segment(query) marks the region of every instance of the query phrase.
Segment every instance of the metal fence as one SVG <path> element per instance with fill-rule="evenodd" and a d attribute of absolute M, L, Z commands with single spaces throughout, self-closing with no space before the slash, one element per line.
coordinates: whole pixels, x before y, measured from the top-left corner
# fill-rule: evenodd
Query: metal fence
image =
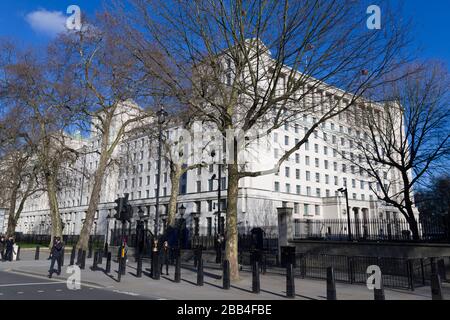
<path fill-rule="evenodd" d="M 17 233 L 15 236 L 16 243 L 29 244 L 48 246 L 51 240 L 51 236 L 47 235 L 27 234 Z M 105 242 L 105 235 L 91 235 L 89 240 L 90 244 L 91 244 L 95 247 L 103 246 Z M 79 239 L 80 235 L 63 235 L 62 238 L 63 243 L 68 246 L 76 245 Z"/>
<path fill-rule="evenodd" d="M 405 220 L 401 219 L 394 219 L 390 220 L 380 219 L 354 219 L 350 221 L 350 229 L 353 240 L 366 241 L 400 241 L 407 242 L 413 240 L 412 234 L 409 223 Z M 294 239 L 322 240 L 339 241 L 346 241 L 349 239 L 348 234 L 348 221 L 345 219 L 326 219 L 320 220 L 296 219 L 294 222 Z M 450 241 L 450 235 L 447 222 L 442 217 L 434 217 L 432 218 L 423 219 L 418 223 L 419 231 L 419 240 L 425 242 L 445 242 Z"/>

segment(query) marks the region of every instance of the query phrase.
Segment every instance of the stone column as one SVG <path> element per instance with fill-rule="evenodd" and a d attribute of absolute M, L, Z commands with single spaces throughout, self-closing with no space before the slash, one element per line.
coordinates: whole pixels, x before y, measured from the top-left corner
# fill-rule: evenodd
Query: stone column
<path fill-rule="evenodd" d="M 281 261 L 281 246 L 288 246 L 288 240 L 292 240 L 293 236 L 293 227 L 292 220 L 293 208 L 283 207 L 277 208 L 278 218 L 278 253 L 279 261 Z"/>

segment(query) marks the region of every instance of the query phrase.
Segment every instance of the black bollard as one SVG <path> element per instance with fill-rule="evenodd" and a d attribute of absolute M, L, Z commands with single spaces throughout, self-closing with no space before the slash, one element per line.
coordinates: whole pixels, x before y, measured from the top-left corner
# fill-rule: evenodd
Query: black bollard
<path fill-rule="evenodd" d="M 86 251 L 83 250 L 81 256 L 80 269 L 83 270 L 85 269 L 86 255 Z"/>
<path fill-rule="evenodd" d="M 142 257 L 139 253 L 137 259 L 137 267 L 136 276 L 139 278 L 143 277 L 142 276 Z"/>
<path fill-rule="evenodd" d="M 72 248 L 70 260 L 70 265 L 74 265 L 75 259 L 76 248 L 74 245 Z"/>
<path fill-rule="evenodd" d="M 286 266 L 286 296 L 289 298 L 295 298 L 295 280 L 293 270 L 293 265 L 294 264 L 290 263 Z"/>
<path fill-rule="evenodd" d="M 118 262 L 118 282 L 120 282 L 121 281 L 122 271 L 123 260 L 125 260 L 120 256 L 119 255 Z"/>
<path fill-rule="evenodd" d="M 435 258 L 430 258 L 430 264 L 431 270 L 431 274 L 436 274 L 437 272 L 437 268 Z"/>
<path fill-rule="evenodd" d="M 93 259 L 93 263 L 92 270 L 95 271 L 96 271 L 98 267 L 97 262 L 98 264 L 98 252 L 95 252 L 94 255 Z"/>
<path fill-rule="evenodd" d="M 199 259 L 197 265 L 197 286 L 203 286 L 204 282 L 203 264 L 203 259 Z"/>
<path fill-rule="evenodd" d="M 258 294 L 260 293 L 260 281 L 259 270 L 259 266 L 257 261 L 253 261 L 252 268 L 252 292 Z"/>
<path fill-rule="evenodd" d="M 126 275 L 126 269 L 127 259 L 127 255 L 125 255 L 122 259 L 122 273 L 120 274 L 125 275 Z"/>
<path fill-rule="evenodd" d="M 181 280 L 181 257 L 178 255 L 177 254 L 175 261 L 175 271 L 174 282 L 179 283 Z"/>
<path fill-rule="evenodd" d="M 437 270 L 441 280 L 444 281 L 448 280 L 447 279 L 446 274 L 446 270 L 445 263 L 444 259 L 441 259 L 437 261 Z"/>
<path fill-rule="evenodd" d="M 159 252 L 157 251 L 153 251 L 152 264 L 152 276 L 154 280 L 160 280 L 160 273 L 159 256 Z"/>
<path fill-rule="evenodd" d="M 61 251 L 61 256 L 60 260 L 61 266 L 64 266 L 65 254 L 65 248 L 63 247 Z"/>
<path fill-rule="evenodd" d="M 224 260 L 223 263 L 223 289 L 227 290 L 230 289 L 230 264 L 228 260 Z"/>
<path fill-rule="evenodd" d="M 438 274 L 435 273 L 431 275 L 431 284 L 432 300 L 444 300 L 443 297 L 442 291 L 441 282 L 440 278 Z"/>
<path fill-rule="evenodd" d="M 112 256 L 111 252 L 108 252 L 107 257 L 105 272 L 106 273 L 110 273 L 111 271 L 111 260 Z"/>
<path fill-rule="evenodd" d="M 81 264 L 82 257 L 83 251 L 81 248 L 79 249 L 78 250 L 77 256 L 77 260 L 76 264 L 79 265 Z"/>
<path fill-rule="evenodd" d="M 92 243 L 89 243 L 88 250 L 88 257 L 87 257 L 88 259 L 92 258 L 93 250 Z"/>
<path fill-rule="evenodd" d="M 385 295 L 384 286 L 382 278 L 380 278 L 380 289 L 374 288 L 374 300 L 380 301 L 384 301 L 385 299 Z"/>
<path fill-rule="evenodd" d="M 336 290 L 336 286 L 335 281 L 334 271 L 332 267 L 328 267 L 327 270 L 327 300 L 337 300 Z"/>
<path fill-rule="evenodd" d="M 104 254 L 103 250 L 100 250 L 98 251 L 97 264 L 101 265 L 103 260 L 103 254 Z"/>
<path fill-rule="evenodd" d="M 105 258 L 107 258 L 108 252 L 108 243 L 105 243 L 104 249 L 104 253 L 103 254 Z"/>
<path fill-rule="evenodd" d="M 38 246 L 36 247 L 35 256 L 35 260 L 39 260 L 40 251 L 40 247 Z"/>
<path fill-rule="evenodd" d="M 20 246 L 18 246 L 18 248 L 16 256 L 16 261 L 19 261 L 20 259 Z"/>

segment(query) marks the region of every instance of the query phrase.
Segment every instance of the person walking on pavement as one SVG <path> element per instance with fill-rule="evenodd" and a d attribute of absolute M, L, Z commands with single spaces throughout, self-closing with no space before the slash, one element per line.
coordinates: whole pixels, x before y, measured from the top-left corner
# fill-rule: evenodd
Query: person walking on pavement
<path fill-rule="evenodd" d="M 5 259 L 5 250 L 6 240 L 4 236 L 2 235 L 0 238 L 0 257 L 1 261 L 4 261 Z"/>
<path fill-rule="evenodd" d="M 12 261 L 13 257 L 14 239 L 13 237 L 9 237 L 5 244 L 6 247 L 5 258 L 6 261 Z"/>
<path fill-rule="evenodd" d="M 49 278 L 52 278 L 52 276 L 55 270 L 54 269 L 54 265 L 56 261 L 58 265 L 57 274 L 59 276 L 61 272 L 61 258 L 63 246 L 60 237 L 55 237 L 55 241 L 51 250 L 50 257 L 51 257 L 51 261 L 49 273 Z"/>
<path fill-rule="evenodd" d="M 169 275 L 169 254 L 170 250 L 169 246 L 168 241 L 164 241 L 163 245 L 159 253 L 160 257 L 159 256 L 160 264 L 160 273 L 162 274 L 164 263 L 166 266 L 166 275 Z"/>

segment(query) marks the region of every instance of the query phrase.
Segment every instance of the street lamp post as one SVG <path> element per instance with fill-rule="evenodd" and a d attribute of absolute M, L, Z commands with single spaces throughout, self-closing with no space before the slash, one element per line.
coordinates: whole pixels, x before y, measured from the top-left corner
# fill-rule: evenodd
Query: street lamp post
<path fill-rule="evenodd" d="M 221 188 L 222 174 L 222 170 L 223 166 L 219 161 L 218 166 L 218 173 L 217 177 L 218 183 L 218 190 L 217 197 L 218 201 L 217 218 L 217 233 L 218 235 L 222 235 L 223 230 L 221 230 L 221 206 L 220 208 L 221 202 Z M 214 159 L 215 155 L 215 151 L 211 151 L 211 155 Z M 211 178 L 211 180 L 216 180 L 216 175 L 214 174 Z"/>
<path fill-rule="evenodd" d="M 161 173 L 162 141 L 162 126 L 165 121 L 166 115 L 167 117 L 167 113 L 164 109 L 162 105 L 160 109 L 157 113 L 156 112 L 158 119 L 158 128 L 159 132 L 158 143 L 158 161 L 157 170 L 158 174 L 157 179 L 157 184 L 156 205 L 156 209 L 155 220 L 154 233 L 155 239 L 157 239 L 159 230 L 159 205 L 160 189 Z"/>
<path fill-rule="evenodd" d="M 186 208 L 183 204 L 179 207 L 180 219 L 179 223 L 178 238 L 178 248 L 181 249 L 181 240 L 182 236 L 181 234 L 183 229 L 184 223 L 184 217 L 183 219 L 186 209 Z"/>
<path fill-rule="evenodd" d="M 346 199 L 347 222 L 348 226 L 348 240 L 351 241 L 352 241 L 351 227 L 350 220 L 350 210 L 348 198 L 348 189 L 346 188 L 342 188 L 338 189 L 338 191 L 344 194 Z"/>

